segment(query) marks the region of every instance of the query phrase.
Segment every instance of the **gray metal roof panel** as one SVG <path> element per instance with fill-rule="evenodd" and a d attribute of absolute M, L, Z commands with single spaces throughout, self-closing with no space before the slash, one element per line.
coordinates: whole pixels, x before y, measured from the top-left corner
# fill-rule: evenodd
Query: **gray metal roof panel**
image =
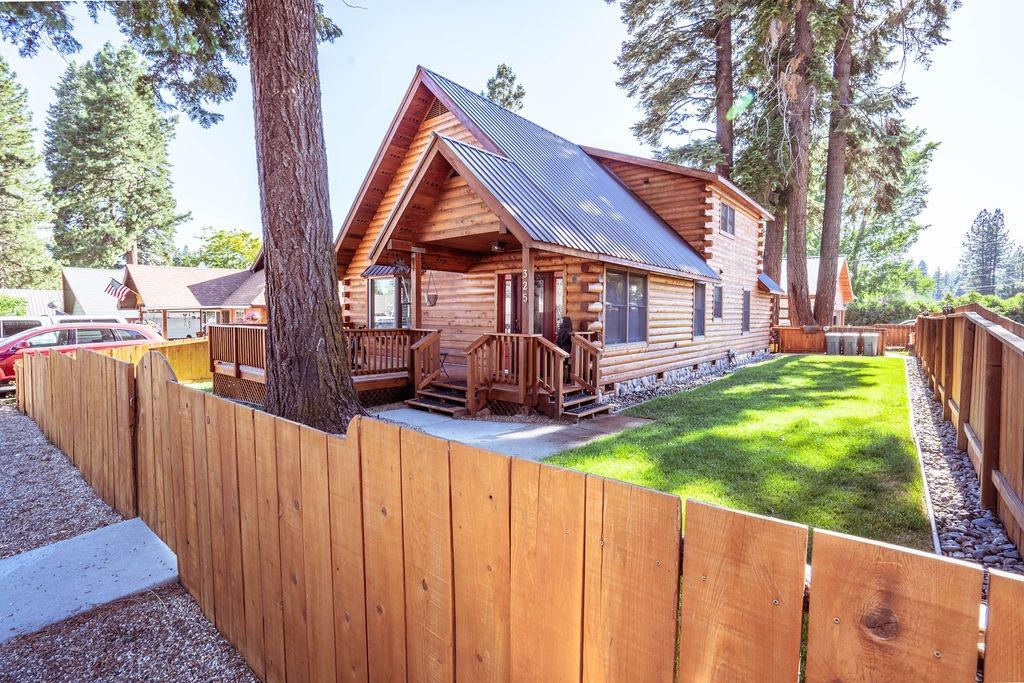
<path fill-rule="evenodd" d="M 767 290 L 770 294 L 777 295 L 784 295 L 786 291 L 768 275 L 762 272 L 758 276 L 758 280 Z"/>
<path fill-rule="evenodd" d="M 429 76 L 479 129 L 498 146 L 508 159 L 533 185 L 535 195 L 541 195 L 547 199 L 547 208 L 556 207 L 566 222 L 552 235 L 554 243 L 715 280 L 720 279 L 699 254 L 650 209 L 625 188 L 613 175 L 576 145 L 489 101 L 442 76 L 428 70 Z M 511 187 L 526 190 L 505 164 L 503 180 Z M 486 163 L 492 169 L 503 168 L 497 163 Z"/>

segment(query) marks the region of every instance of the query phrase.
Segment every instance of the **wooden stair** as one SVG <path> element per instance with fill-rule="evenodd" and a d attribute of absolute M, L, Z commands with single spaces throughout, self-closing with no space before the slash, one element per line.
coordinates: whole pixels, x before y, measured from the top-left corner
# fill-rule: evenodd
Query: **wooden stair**
<path fill-rule="evenodd" d="M 414 398 L 405 401 L 406 405 L 414 408 L 431 412 L 446 414 L 452 417 L 461 417 L 469 413 L 466 407 L 467 399 L 467 391 L 464 383 L 445 381 L 432 382 L 432 383 L 423 389 L 418 390 Z"/>
<path fill-rule="evenodd" d="M 579 384 L 573 383 L 562 386 L 562 409 L 560 415 L 555 415 L 556 404 L 552 396 L 543 393 L 540 401 L 547 401 L 546 405 L 539 408 L 544 412 L 553 417 L 565 418 L 577 421 L 586 418 L 590 418 L 607 413 L 611 410 L 611 405 L 598 402 L 600 398 Z"/>

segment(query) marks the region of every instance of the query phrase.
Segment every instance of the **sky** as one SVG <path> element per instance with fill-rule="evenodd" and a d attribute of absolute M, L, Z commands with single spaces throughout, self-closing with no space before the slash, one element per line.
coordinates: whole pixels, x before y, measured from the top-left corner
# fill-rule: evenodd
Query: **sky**
<path fill-rule="evenodd" d="M 441 0 L 429 3 L 412 0 L 351 0 L 351 7 L 340 0 L 324 0 L 327 13 L 344 29 L 344 37 L 319 49 L 332 214 L 339 229 L 418 64 L 422 64 L 474 90 L 480 90 L 500 62 L 507 62 L 527 89 L 523 116 L 578 143 L 649 156 L 651 150 L 634 139 L 629 127 L 640 117 L 635 105 L 617 85 L 618 71 L 613 62 L 626 35 L 616 5 L 597 0 L 520 0 L 514 3 Z M 910 63 L 903 75 L 917 101 L 907 114 L 908 122 L 927 129 L 929 139 L 941 142 L 928 177 L 932 192 L 921 221 L 930 226 L 911 251 L 910 257 L 944 269 L 956 266 L 963 234 L 979 209 L 1003 208 L 1013 240 L 1024 243 L 1024 191 L 1019 163 L 1024 156 L 1024 138 L 1016 124 L 1024 107 L 1024 48 L 1016 29 L 1024 23 L 1024 3 L 1017 0 L 970 0 L 952 16 L 949 44 L 935 49 L 929 70 Z M 239 88 L 233 100 L 218 108 L 225 120 L 206 130 L 180 114 L 176 138 L 170 148 L 175 193 L 179 210 L 192 212 L 191 220 L 179 229 L 178 245 L 195 245 L 202 226 L 239 227 L 260 233 L 260 213 L 248 68 L 234 67 Z M 46 111 L 54 99 L 53 88 L 69 62 L 45 48 L 35 58 L 21 58 L 13 46 L 0 43 L 0 54 L 10 61 L 28 92 L 40 150 Z M 107 41 L 121 43 L 121 36 L 109 20 L 93 25 L 82 11 L 76 35 L 84 47 L 77 59 L 89 58 Z"/>

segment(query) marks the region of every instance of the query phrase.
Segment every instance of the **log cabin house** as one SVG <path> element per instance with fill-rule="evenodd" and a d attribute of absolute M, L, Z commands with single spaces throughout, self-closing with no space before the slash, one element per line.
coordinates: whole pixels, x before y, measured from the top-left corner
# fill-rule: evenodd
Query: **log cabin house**
<path fill-rule="evenodd" d="M 452 414 L 536 409 L 553 416 L 588 416 L 607 410 L 600 398 L 610 391 L 655 382 L 698 366 L 768 349 L 772 302 L 783 290 L 762 272 L 763 228 L 771 214 L 726 179 L 713 173 L 577 145 L 485 99 L 422 66 L 416 72 L 334 244 L 346 327 L 350 328 L 353 374 L 362 395 L 403 387 L 415 394 L 409 405 Z M 555 345 L 559 324 L 565 316 L 573 331 L 566 350 Z M 235 351 L 235 364 L 223 363 L 223 373 L 243 377 Z M 222 357 L 230 354 L 230 341 L 222 341 Z"/>

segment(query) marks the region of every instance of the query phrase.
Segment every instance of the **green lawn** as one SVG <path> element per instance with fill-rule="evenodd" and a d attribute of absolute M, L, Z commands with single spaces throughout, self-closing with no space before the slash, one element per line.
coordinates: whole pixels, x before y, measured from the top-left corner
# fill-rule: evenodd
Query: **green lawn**
<path fill-rule="evenodd" d="M 628 415 L 654 419 L 654 423 L 554 456 L 548 462 L 707 501 L 838 531 L 930 550 L 930 528 L 923 503 L 922 484 L 910 429 L 903 357 L 839 358 L 824 356 L 789 356 L 743 370 L 693 391 L 660 398 L 629 410 Z"/>

